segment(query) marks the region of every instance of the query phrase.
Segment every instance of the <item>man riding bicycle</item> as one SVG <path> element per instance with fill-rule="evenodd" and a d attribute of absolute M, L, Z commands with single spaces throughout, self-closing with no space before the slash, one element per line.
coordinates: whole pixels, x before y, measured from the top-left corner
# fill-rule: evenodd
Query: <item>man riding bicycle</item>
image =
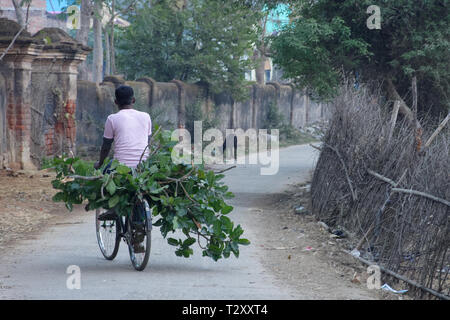
<path fill-rule="evenodd" d="M 133 109 L 133 105 L 135 101 L 133 89 L 128 86 L 122 85 L 115 90 L 115 102 L 118 107 L 119 111 L 108 116 L 105 125 L 103 139 L 103 143 L 101 148 L 99 161 L 93 166 L 97 169 L 101 167 L 104 161 L 109 154 L 112 145 L 114 142 L 114 159 L 131 168 L 135 168 L 139 163 L 142 153 L 146 150 L 142 158 L 142 162 L 146 160 L 149 154 L 146 148 L 149 142 L 152 131 L 152 126 L 150 114 Z M 109 210 L 99 216 L 99 220 L 113 220 L 118 217 L 113 208 Z"/>

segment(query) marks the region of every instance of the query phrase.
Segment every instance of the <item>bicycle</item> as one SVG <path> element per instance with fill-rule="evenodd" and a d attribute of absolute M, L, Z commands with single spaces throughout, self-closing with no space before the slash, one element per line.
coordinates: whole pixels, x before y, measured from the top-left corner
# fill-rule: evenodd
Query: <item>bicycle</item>
<path fill-rule="evenodd" d="M 104 257 L 108 260 L 113 260 L 116 256 L 118 252 L 121 238 L 128 244 L 130 257 L 133 267 L 138 271 L 144 271 L 149 259 L 151 246 L 151 234 L 152 226 L 151 211 L 147 200 L 138 201 L 130 215 L 124 216 L 119 216 L 115 219 L 111 220 L 99 220 L 99 217 L 106 209 L 96 209 L 96 226 L 97 242 Z"/>

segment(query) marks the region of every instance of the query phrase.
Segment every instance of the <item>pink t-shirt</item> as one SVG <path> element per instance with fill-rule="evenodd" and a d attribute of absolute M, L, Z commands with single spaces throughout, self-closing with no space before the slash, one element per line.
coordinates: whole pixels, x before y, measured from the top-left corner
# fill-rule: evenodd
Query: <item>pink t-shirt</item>
<path fill-rule="evenodd" d="M 142 112 L 132 109 L 123 109 L 116 113 L 109 115 L 105 124 L 104 137 L 108 139 L 114 139 L 114 158 L 131 168 L 135 168 L 138 164 L 141 156 L 148 143 L 148 136 L 151 135 L 152 129 L 151 119 L 148 113 Z M 148 148 L 141 160 L 144 161 L 148 156 Z"/>

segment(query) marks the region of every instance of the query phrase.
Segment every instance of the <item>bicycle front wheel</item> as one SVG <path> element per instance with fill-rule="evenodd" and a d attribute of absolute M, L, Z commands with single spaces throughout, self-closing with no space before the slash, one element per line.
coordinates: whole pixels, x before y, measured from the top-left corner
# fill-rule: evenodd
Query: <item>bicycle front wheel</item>
<path fill-rule="evenodd" d="M 127 227 L 127 231 L 130 238 L 128 242 L 130 259 L 134 268 L 138 271 L 143 271 L 147 265 L 149 259 L 151 247 L 151 211 L 145 199 L 142 203 L 137 204 L 130 219 L 128 219 Z"/>
<path fill-rule="evenodd" d="M 100 209 L 96 209 L 96 229 L 97 241 L 101 251 L 106 260 L 113 260 L 117 255 L 120 243 L 120 231 L 117 219 L 111 220 L 107 220 L 103 221 L 99 220 L 99 215 L 106 210 Z"/>

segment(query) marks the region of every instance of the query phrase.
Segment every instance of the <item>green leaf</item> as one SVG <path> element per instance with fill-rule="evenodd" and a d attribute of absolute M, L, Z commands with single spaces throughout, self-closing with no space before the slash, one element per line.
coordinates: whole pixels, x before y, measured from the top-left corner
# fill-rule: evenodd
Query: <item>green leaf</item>
<path fill-rule="evenodd" d="M 220 235 L 222 231 L 222 224 L 220 220 L 216 220 L 213 225 L 213 230 L 215 235 Z"/>
<path fill-rule="evenodd" d="M 182 207 L 176 207 L 176 209 L 177 215 L 181 216 L 181 217 L 186 215 L 187 213 L 187 212 L 186 208 Z"/>
<path fill-rule="evenodd" d="M 244 239 L 242 238 L 238 240 L 238 243 L 241 245 L 249 245 L 250 243 L 251 242 L 247 239 Z"/>
<path fill-rule="evenodd" d="M 213 171 L 211 170 L 212 171 L 208 171 L 206 178 L 208 182 L 209 185 L 213 185 L 215 181 L 215 175 Z"/>
<path fill-rule="evenodd" d="M 109 208 L 113 208 L 114 207 L 119 203 L 120 199 L 121 198 L 117 195 L 116 195 L 111 198 L 110 198 L 108 202 Z"/>
<path fill-rule="evenodd" d="M 193 254 L 193 250 L 191 248 L 187 248 L 182 251 L 183 256 L 187 258 L 192 254 Z"/>
<path fill-rule="evenodd" d="M 65 193 L 63 192 L 59 192 L 55 194 L 52 198 L 53 201 L 56 202 L 64 201 L 65 197 Z"/>
<path fill-rule="evenodd" d="M 196 242 L 196 239 L 194 238 L 189 238 L 183 241 L 183 246 L 190 246 Z"/>
<path fill-rule="evenodd" d="M 233 210 L 233 207 L 228 205 L 226 205 L 222 208 L 221 213 L 225 215 L 229 213 Z"/>
<path fill-rule="evenodd" d="M 131 171 L 130 168 L 124 165 L 118 165 L 116 169 L 114 169 L 118 172 L 116 173 L 123 174 L 127 174 Z"/>
<path fill-rule="evenodd" d="M 110 180 L 106 186 L 106 190 L 111 194 L 109 195 L 114 195 L 114 192 L 115 194 L 117 188 L 116 185 L 112 179 L 110 179 Z"/>
<path fill-rule="evenodd" d="M 69 202 L 66 202 L 65 205 L 68 210 L 71 211 L 73 210 L 73 204 Z"/>
<path fill-rule="evenodd" d="M 222 223 L 223 228 L 229 233 L 231 232 L 233 227 L 233 223 L 229 218 L 225 216 L 221 216 L 220 219 L 220 220 Z"/>
<path fill-rule="evenodd" d="M 178 246 L 179 244 L 179 240 L 172 238 L 168 238 L 167 240 L 168 244 L 174 246 Z"/>
<path fill-rule="evenodd" d="M 152 165 L 149 169 L 149 171 L 151 174 L 155 174 L 154 173 L 158 172 L 159 169 L 158 168 L 156 165 Z"/>

